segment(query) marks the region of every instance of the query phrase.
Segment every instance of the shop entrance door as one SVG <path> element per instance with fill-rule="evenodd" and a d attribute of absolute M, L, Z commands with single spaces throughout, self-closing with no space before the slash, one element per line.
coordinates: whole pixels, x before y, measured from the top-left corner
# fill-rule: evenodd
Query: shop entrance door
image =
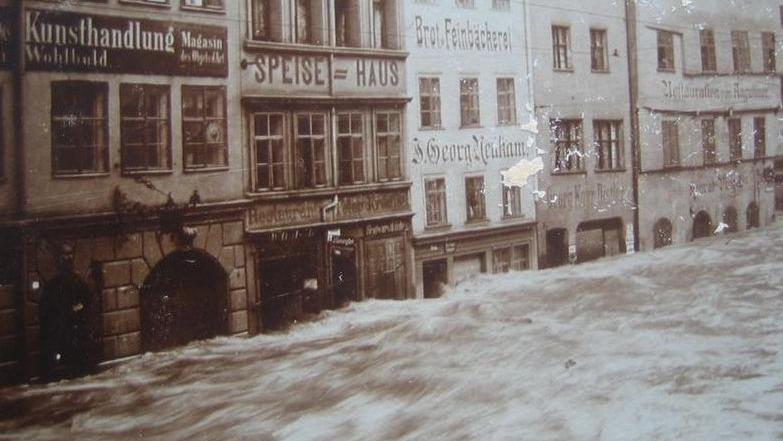
<path fill-rule="evenodd" d="M 356 293 L 356 271 L 355 254 L 354 250 L 346 247 L 334 247 L 331 255 L 332 263 L 332 284 L 334 288 L 334 303 L 335 307 L 339 307 L 351 301 L 357 300 Z"/>
<path fill-rule="evenodd" d="M 481 253 L 476 254 L 459 256 L 454 259 L 453 270 L 453 276 L 454 284 L 458 284 L 475 276 L 486 272 L 485 254 Z"/>
<path fill-rule="evenodd" d="M 447 263 L 446 259 L 439 260 L 423 263 L 423 282 L 424 298 L 439 298 L 443 293 L 444 286 L 448 283 L 447 268 Z"/>
<path fill-rule="evenodd" d="M 547 232 L 546 238 L 547 254 L 547 259 L 548 267 L 555 267 L 563 265 L 568 262 L 568 237 L 566 229 L 552 229 Z"/>

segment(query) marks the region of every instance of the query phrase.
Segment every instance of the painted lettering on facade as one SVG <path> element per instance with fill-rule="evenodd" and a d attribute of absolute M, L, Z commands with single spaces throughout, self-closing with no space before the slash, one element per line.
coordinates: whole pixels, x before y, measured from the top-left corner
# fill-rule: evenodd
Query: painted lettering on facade
<path fill-rule="evenodd" d="M 500 29 L 490 25 L 489 21 L 477 22 L 469 20 L 456 20 L 452 18 L 434 19 L 430 20 L 417 15 L 414 22 L 417 46 L 421 48 L 440 49 L 459 51 L 492 52 L 512 52 L 512 36 L 511 27 Z"/>
<path fill-rule="evenodd" d="M 393 223 L 377 225 L 367 225 L 365 229 L 365 235 L 369 237 L 374 237 L 392 234 L 398 234 L 406 231 L 408 223 L 401 221 L 393 222 Z"/>
<path fill-rule="evenodd" d="M 25 11 L 24 40 L 24 55 L 25 69 L 33 71 L 95 72 L 159 74 L 190 76 L 227 76 L 227 33 L 226 28 L 149 20 L 72 13 L 61 10 L 43 11 L 29 9 Z"/>
<path fill-rule="evenodd" d="M 737 193 L 750 184 L 750 180 L 748 176 L 732 170 L 724 174 L 719 174 L 715 177 L 707 181 L 692 183 L 689 184 L 689 195 L 691 199 L 698 199 L 705 196 L 716 193 L 731 194 Z"/>
<path fill-rule="evenodd" d="M 674 82 L 667 80 L 662 81 L 664 98 L 676 101 L 700 101 L 704 100 L 746 103 L 752 100 L 763 99 L 767 99 L 771 97 L 769 88 L 765 85 L 745 85 L 735 81 L 731 84 L 713 84 L 707 83 L 701 84 L 697 84 L 682 82 Z"/>
<path fill-rule="evenodd" d="M 607 185 L 599 183 L 594 187 L 578 184 L 574 185 L 572 189 L 563 191 L 557 190 L 552 187 L 547 188 L 545 196 L 542 200 L 544 208 L 552 210 L 567 210 L 577 208 L 589 208 L 597 211 L 606 210 L 614 206 L 623 207 L 626 202 L 626 198 L 627 188 L 616 184 Z"/>
<path fill-rule="evenodd" d="M 321 56 L 297 55 L 266 54 L 261 54 L 256 56 L 253 63 L 255 80 L 258 84 L 273 85 L 327 86 L 329 70 L 327 57 Z"/>
<path fill-rule="evenodd" d="M 475 134 L 469 142 L 459 143 L 449 143 L 439 142 L 434 136 L 424 140 L 414 137 L 413 142 L 414 155 L 411 161 L 415 164 L 424 164 L 437 165 L 443 163 L 488 164 L 491 160 L 511 158 L 520 158 L 525 156 L 526 142 L 519 140 L 510 140 L 501 135 L 490 137 Z"/>

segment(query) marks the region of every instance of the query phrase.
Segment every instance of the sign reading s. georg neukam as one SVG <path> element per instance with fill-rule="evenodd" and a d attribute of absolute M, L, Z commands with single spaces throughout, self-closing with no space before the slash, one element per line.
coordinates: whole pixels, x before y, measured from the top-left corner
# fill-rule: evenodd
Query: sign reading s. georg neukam
<path fill-rule="evenodd" d="M 228 73 L 227 52 L 227 29 L 222 27 L 134 18 L 75 13 L 59 10 L 53 12 L 26 8 L 23 33 L 24 43 L 24 65 L 26 70 L 37 71 L 155 74 L 163 75 L 225 77 Z"/>

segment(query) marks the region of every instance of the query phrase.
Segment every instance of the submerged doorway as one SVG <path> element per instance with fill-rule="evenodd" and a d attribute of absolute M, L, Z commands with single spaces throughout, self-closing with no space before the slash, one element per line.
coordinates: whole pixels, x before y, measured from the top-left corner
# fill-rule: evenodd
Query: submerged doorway
<path fill-rule="evenodd" d="M 144 351 L 155 351 L 186 344 L 191 341 L 210 338 L 227 331 L 227 301 L 228 278 L 226 273 L 215 258 L 203 251 L 195 249 L 188 249 L 173 252 L 160 261 L 145 280 L 140 294 L 142 347 Z"/>
<path fill-rule="evenodd" d="M 700 211 L 694 216 L 693 227 L 693 240 L 697 239 L 711 236 L 713 228 L 710 216 L 704 211 Z"/>
<path fill-rule="evenodd" d="M 443 288 L 448 284 L 447 263 L 446 259 L 437 260 L 428 262 L 424 262 L 422 266 L 423 272 L 423 292 L 424 298 L 439 298 L 443 293 Z"/>
<path fill-rule="evenodd" d="M 357 301 L 357 285 L 355 253 L 355 247 L 352 243 L 350 246 L 333 246 L 331 252 L 332 284 L 334 288 L 334 306 L 339 307 L 351 301 Z"/>
<path fill-rule="evenodd" d="M 567 230 L 562 228 L 547 230 L 546 238 L 547 260 L 547 266 L 551 268 L 552 267 L 562 266 L 568 262 L 568 237 Z"/>

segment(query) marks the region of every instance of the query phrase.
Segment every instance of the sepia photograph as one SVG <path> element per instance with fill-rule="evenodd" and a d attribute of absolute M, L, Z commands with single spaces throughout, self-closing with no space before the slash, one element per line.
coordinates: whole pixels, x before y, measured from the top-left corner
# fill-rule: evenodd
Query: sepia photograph
<path fill-rule="evenodd" d="M 0 0 L 0 440 L 158 440 L 305 441 L 338 440 L 783 441 L 783 219 L 783 108 L 783 0 Z"/>

